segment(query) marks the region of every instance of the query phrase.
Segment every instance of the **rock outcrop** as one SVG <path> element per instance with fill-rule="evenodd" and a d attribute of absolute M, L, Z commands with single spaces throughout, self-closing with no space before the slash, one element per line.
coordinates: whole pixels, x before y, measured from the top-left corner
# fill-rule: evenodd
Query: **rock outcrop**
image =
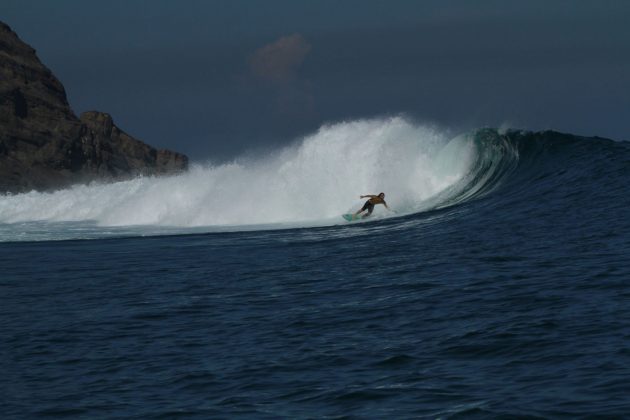
<path fill-rule="evenodd" d="M 116 126 L 109 114 L 92 111 L 83 113 L 79 119 L 73 112 L 68 103 L 64 87 L 48 68 L 43 65 L 37 57 L 34 49 L 20 40 L 10 27 L 0 21 L 0 193 L 62 188 L 72 184 L 100 180 L 120 180 L 139 175 L 157 175 L 186 170 L 188 163 L 187 156 L 166 150 L 158 150 L 130 136 Z"/>

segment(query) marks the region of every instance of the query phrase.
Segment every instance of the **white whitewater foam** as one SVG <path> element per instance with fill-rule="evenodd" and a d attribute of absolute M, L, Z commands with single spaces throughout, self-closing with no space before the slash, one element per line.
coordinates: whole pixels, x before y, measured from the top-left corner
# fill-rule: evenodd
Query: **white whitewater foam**
<path fill-rule="evenodd" d="M 341 213 L 356 210 L 362 203 L 358 195 L 385 192 L 388 204 L 400 214 L 420 211 L 429 198 L 455 183 L 467 173 L 474 157 L 473 145 L 460 141 L 449 142 L 444 134 L 435 129 L 414 125 L 400 117 L 364 120 L 327 125 L 292 146 L 266 156 L 219 165 L 193 165 L 187 173 L 168 177 L 144 177 L 117 183 L 84 185 L 50 193 L 33 192 L 16 195 L 0 196 L 0 224 L 34 221 L 92 221 L 101 226 L 123 226 L 140 225 L 186 227 L 285 224 L 309 226 L 340 222 Z M 376 206 L 375 215 L 383 217 L 389 214 L 382 206 Z"/>

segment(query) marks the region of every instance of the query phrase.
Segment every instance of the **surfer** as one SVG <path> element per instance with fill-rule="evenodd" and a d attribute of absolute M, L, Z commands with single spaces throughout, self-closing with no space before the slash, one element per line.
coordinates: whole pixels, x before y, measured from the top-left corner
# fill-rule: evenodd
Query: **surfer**
<path fill-rule="evenodd" d="M 390 209 L 384 199 L 385 194 L 382 192 L 377 195 L 361 195 L 360 198 L 369 198 L 360 210 L 354 213 L 354 216 L 357 216 L 363 212 L 367 210 L 367 214 L 363 216 L 363 218 L 367 217 L 371 215 L 374 209 L 375 205 L 379 204 L 383 204 L 389 211 Z"/>

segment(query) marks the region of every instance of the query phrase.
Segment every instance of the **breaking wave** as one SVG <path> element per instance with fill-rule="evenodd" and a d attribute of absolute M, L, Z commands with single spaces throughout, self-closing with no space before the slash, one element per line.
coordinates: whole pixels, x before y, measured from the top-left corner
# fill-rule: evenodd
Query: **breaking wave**
<path fill-rule="evenodd" d="M 105 184 L 78 185 L 68 189 L 48 193 L 34 192 L 0 197 L 0 223 L 89 221 L 101 226 L 152 225 L 178 227 L 263 225 L 290 223 L 306 226 L 338 223 L 342 213 L 354 210 L 363 204 L 358 195 L 385 192 L 389 206 L 399 214 L 406 214 L 456 201 L 471 193 L 474 187 L 455 188 L 458 182 L 467 177 L 477 164 L 475 144 L 468 135 L 449 140 L 445 133 L 433 128 L 415 125 L 400 117 L 386 119 L 364 120 L 327 125 L 288 148 L 257 158 L 245 158 L 221 165 L 193 165 L 187 173 L 168 177 L 142 177 L 127 181 Z M 395 215 L 378 206 L 374 216 L 383 217 Z"/>

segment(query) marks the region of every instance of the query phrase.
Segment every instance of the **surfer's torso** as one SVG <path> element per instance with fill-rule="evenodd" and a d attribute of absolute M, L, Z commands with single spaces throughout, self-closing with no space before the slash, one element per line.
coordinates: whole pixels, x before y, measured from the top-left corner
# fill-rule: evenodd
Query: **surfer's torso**
<path fill-rule="evenodd" d="M 368 201 L 369 203 L 373 205 L 380 204 L 384 204 L 385 202 L 386 201 L 382 198 L 378 196 L 372 196 Z"/>

